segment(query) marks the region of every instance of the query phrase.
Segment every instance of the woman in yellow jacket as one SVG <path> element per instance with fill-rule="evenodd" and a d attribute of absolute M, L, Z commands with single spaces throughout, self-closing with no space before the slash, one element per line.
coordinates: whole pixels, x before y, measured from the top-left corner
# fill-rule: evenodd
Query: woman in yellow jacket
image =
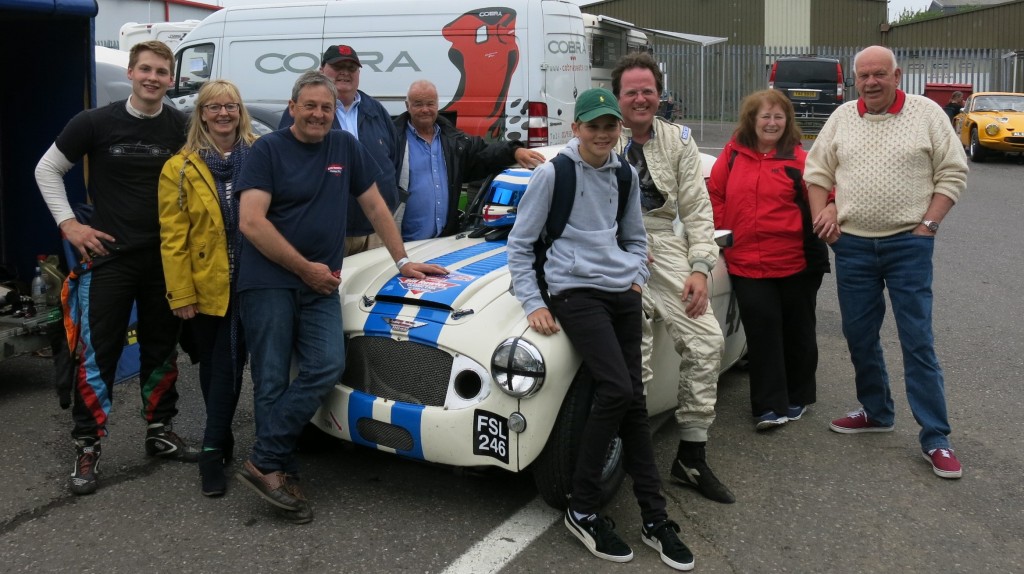
<path fill-rule="evenodd" d="M 224 79 L 206 82 L 199 91 L 184 147 L 163 166 L 159 186 L 161 252 L 168 299 L 173 314 L 186 321 L 183 328 L 190 329 L 200 367 L 200 381 L 207 412 L 207 419 L 199 465 L 203 495 L 220 497 L 226 490 L 224 466 L 232 460 L 234 441 L 231 426 L 240 393 L 246 348 L 235 302 L 236 258 L 239 249 L 238 202 L 232 186 L 255 138 L 250 119 L 236 86 Z"/>

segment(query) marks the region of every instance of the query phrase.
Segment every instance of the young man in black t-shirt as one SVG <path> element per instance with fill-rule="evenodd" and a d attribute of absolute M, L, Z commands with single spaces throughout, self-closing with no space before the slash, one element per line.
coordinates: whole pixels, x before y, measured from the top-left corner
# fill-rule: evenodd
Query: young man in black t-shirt
<path fill-rule="evenodd" d="M 36 179 L 43 196 L 62 233 L 82 258 L 69 285 L 69 300 L 65 311 L 77 328 L 78 340 L 73 409 L 76 462 L 69 489 L 75 494 L 89 494 L 96 490 L 101 437 L 105 435 L 116 369 L 123 347 L 133 301 L 137 306 L 142 414 L 148 424 L 145 446 L 146 454 L 195 463 L 198 453 L 171 430 L 171 420 L 177 412 L 177 375 L 176 352 L 179 324 L 168 306 L 161 260 L 157 201 L 158 179 L 163 164 L 184 144 L 187 119 L 181 112 L 162 103 L 171 82 L 174 55 L 162 41 L 148 41 L 132 47 L 127 74 L 133 85 L 129 99 L 79 113 L 70 121 L 36 167 Z M 84 156 L 89 157 L 88 186 L 95 210 L 90 223 L 78 223 L 71 209 L 62 178 Z"/>

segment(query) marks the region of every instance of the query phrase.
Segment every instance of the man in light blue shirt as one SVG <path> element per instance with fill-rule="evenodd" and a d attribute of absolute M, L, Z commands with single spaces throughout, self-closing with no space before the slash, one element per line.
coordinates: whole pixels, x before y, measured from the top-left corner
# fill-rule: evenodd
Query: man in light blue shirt
<path fill-rule="evenodd" d="M 397 175 L 401 206 L 395 216 L 400 223 L 403 240 L 407 241 L 451 235 L 458 229 L 459 219 L 457 213 L 463 182 L 481 179 L 515 163 L 531 168 L 545 162 L 544 156 L 538 152 L 525 148 L 522 142 L 503 141 L 488 143 L 481 138 L 464 133 L 445 117 L 439 117 L 438 93 L 434 84 L 425 80 L 417 80 L 409 87 L 406 103 L 407 110 L 395 120 L 398 154 Z"/>

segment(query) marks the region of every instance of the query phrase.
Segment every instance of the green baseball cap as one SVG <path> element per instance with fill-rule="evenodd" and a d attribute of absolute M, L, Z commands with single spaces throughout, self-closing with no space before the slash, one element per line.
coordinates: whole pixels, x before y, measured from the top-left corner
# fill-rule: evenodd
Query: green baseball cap
<path fill-rule="evenodd" d="M 602 88 L 593 88 L 587 90 L 580 94 L 576 101 L 575 112 L 575 121 L 590 121 L 604 115 L 611 115 L 621 120 L 622 116 L 616 98 L 609 90 Z"/>

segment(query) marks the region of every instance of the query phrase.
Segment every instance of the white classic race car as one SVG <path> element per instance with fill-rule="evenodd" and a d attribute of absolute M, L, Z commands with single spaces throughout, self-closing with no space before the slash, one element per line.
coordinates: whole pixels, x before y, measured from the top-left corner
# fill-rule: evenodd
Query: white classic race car
<path fill-rule="evenodd" d="M 409 243 L 406 247 L 412 260 L 442 264 L 451 274 L 417 280 L 400 276 L 386 250 L 379 249 L 346 258 L 340 294 L 346 342 L 346 368 L 342 381 L 335 386 L 311 422 L 328 435 L 409 458 L 459 467 L 495 467 L 514 472 L 532 471 L 540 495 L 553 507 L 564 508 L 571 483 L 578 439 L 590 406 L 590 382 L 578 356 L 563 333 L 546 337 L 530 330 L 520 304 L 512 293 L 506 257 L 506 228 L 483 225 L 484 218 L 493 223 L 515 209 L 493 203 L 498 188 L 524 190 L 531 171 L 512 167 L 485 184 L 480 194 L 492 202 L 477 208 L 476 225 L 452 237 Z M 648 389 L 648 407 L 651 417 L 671 410 L 677 405 L 679 358 L 662 322 L 655 321 L 654 378 Z M 722 370 L 734 365 L 746 352 L 745 338 L 727 272 L 721 259 L 709 279 L 713 309 L 727 337 Z M 619 439 L 610 446 L 604 481 L 606 495 L 611 498 L 623 479 Z M 719 243 L 732 239 L 729 232 L 719 232 Z M 705 176 L 715 158 L 705 156 Z M 558 148 L 542 149 L 550 158 Z"/>

